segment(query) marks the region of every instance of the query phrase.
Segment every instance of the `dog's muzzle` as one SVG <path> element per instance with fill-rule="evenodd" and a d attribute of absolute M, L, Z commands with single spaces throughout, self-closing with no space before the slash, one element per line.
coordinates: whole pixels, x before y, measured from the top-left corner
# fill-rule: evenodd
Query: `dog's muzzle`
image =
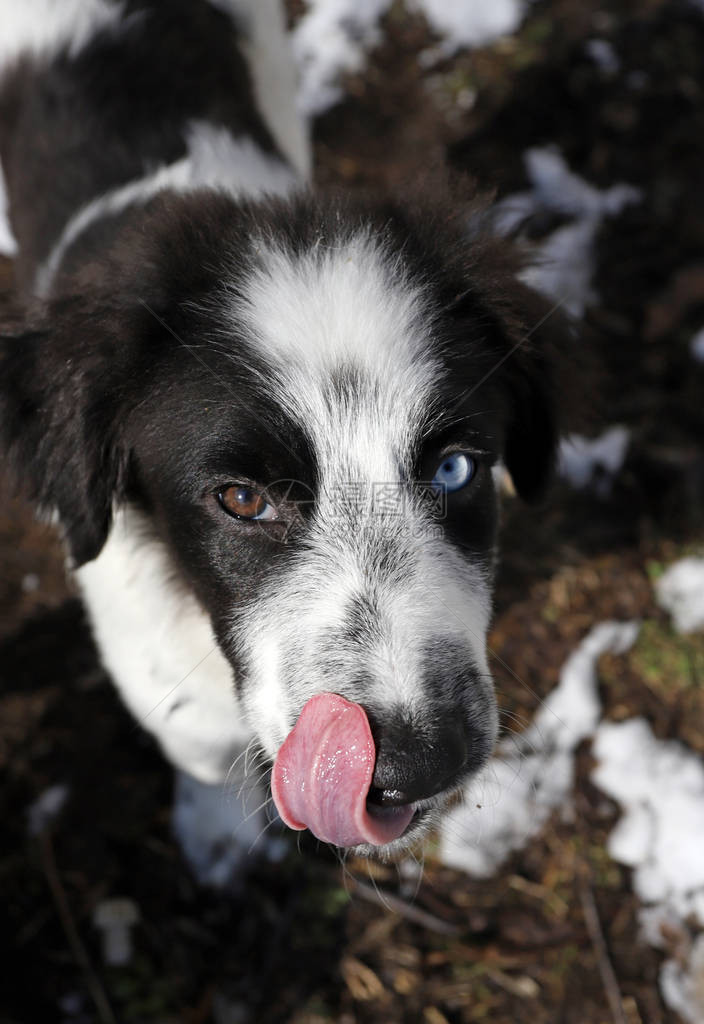
<path fill-rule="evenodd" d="M 294 830 L 309 828 L 319 839 L 344 847 L 361 845 L 384 846 L 401 837 L 414 819 L 419 804 L 455 787 L 485 760 L 487 744 L 473 740 L 458 716 L 447 713 L 429 727 L 415 731 L 401 715 L 370 718 L 363 707 L 336 694 L 322 692 L 309 700 L 279 751 L 272 771 L 272 794 L 282 820 Z"/>

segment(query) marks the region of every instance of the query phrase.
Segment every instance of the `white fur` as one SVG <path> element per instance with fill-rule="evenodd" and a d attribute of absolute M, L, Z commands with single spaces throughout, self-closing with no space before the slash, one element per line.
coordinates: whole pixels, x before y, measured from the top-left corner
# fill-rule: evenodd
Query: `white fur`
<path fill-rule="evenodd" d="M 108 541 L 98 557 L 75 572 L 87 605 L 104 663 L 116 683 L 126 704 L 143 727 L 154 734 L 172 762 L 204 783 L 222 782 L 235 758 L 251 738 L 234 693 L 233 672 L 216 643 L 209 620 L 191 592 L 178 579 L 174 565 L 161 543 L 150 536 L 149 525 L 137 511 L 127 508 L 117 514 Z"/>
<path fill-rule="evenodd" d="M 199 121 L 191 123 L 187 132 L 187 155 L 172 164 L 161 167 L 143 177 L 111 190 L 86 204 L 71 217 L 46 261 L 38 270 L 35 283 L 35 293 L 42 298 L 47 296 L 56 273 L 68 249 L 87 228 L 105 217 L 118 214 L 132 205 L 146 202 L 162 191 L 170 189 L 184 193 L 201 187 L 217 188 L 235 196 L 285 195 L 294 189 L 298 179 L 283 162 L 266 154 L 248 138 L 235 139 L 226 128 Z"/>
<path fill-rule="evenodd" d="M 72 58 L 102 29 L 118 27 L 122 19 L 124 5 L 116 0 L 23 0 L 16 2 L 2 1 L 0 7 L 0 73 L 19 57 L 28 54 L 35 57 L 50 58 L 65 49 Z"/>
<path fill-rule="evenodd" d="M 17 243 L 11 228 L 9 218 L 7 194 L 2 166 L 0 163 L 0 255 L 12 257 L 17 253 Z"/>
<path fill-rule="evenodd" d="M 253 81 L 256 103 L 280 150 L 303 180 L 308 180 L 311 174 L 312 158 L 308 127 L 297 106 L 297 71 L 285 28 L 284 13 L 280 0 L 209 0 L 212 4 L 231 16 L 244 33 L 242 47 Z"/>
<path fill-rule="evenodd" d="M 441 371 L 441 364 L 429 351 L 428 334 L 433 325 L 421 289 L 407 282 L 397 261 L 385 252 L 383 244 L 364 231 L 330 247 L 322 239 L 316 248 L 294 260 L 286 252 L 262 242 L 257 245 L 258 262 L 247 279 L 244 298 L 233 298 L 235 315 L 243 316 L 275 375 L 277 397 L 314 435 L 319 449 L 331 455 L 347 450 L 349 477 L 335 477 L 352 480 L 360 478 L 384 481 L 396 479 L 398 455 L 406 451 Z M 342 410 L 342 421 L 334 421 L 324 392 L 331 373 L 344 366 L 359 371 L 379 387 L 373 408 L 367 409 L 365 419 L 358 419 L 355 409 Z M 361 462 L 359 467 L 354 464 L 355 455 Z"/>

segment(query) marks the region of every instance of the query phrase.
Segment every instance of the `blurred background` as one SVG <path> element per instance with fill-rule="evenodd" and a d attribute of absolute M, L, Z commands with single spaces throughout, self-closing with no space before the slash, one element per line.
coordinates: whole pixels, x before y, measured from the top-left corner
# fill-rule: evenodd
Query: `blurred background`
<path fill-rule="evenodd" d="M 68 1022 L 432 1024 L 575 1024 L 704 1021 L 704 574 L 704 5 L 701 0 L 414 0 L 289 0 L 288 15 L 301 75 L 301 103 L 312 119 L 316 183 L 356 189 L 396 188 L 429 171 L 463 172 L 496 198 L 495 229 L 534 247 L 530 281 L 573 313 L 602 372 L 592 390 L 599 416 L 588 436 L 572 436 L 562 447 L 559 480 L 540 510 L 507 498 L 495 619 L 490 639 L 505 736 L 492 775 L 491 816 L 474 829 L 469 805 L 422 856 L 392 867 L 338 860 L 307 837 L 290 838 L 276 863 L 253 861 L 244 890 L 227 895 L 205 891 L 192 881 L 170 832 L 171 773 L 151 741 L 123 710 L 99 663 L 55 536 L 0 479 L 0 888 L 4 908 L 0 980 L 0 1022 Z M 107 963 L 97 921 L 116 898 L 126 901 L 129 941 L 125 964 Z M 545 701 L 559 684 L 577 714 L 566 743 L 545 723 Z M 11 259 L 0 260 L 0 309 L 13 308 Z M 633 625 L 612 636 L 593 630 L 608 621 Z M 549 790 L 558 747 L 562 761 L 557 795 Z M 598 710 L 579 718 L 585 693 Z"/>

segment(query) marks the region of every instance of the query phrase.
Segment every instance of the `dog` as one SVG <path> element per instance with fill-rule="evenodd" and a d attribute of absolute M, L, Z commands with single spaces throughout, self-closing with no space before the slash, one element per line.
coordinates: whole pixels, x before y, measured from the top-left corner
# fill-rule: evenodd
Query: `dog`
<path fill-rule="evenodd" d="M 561 333 L 545 302 L 521 283 L 517 261 L 504 244 L 480 236 L 444 197 L 366 199 L 312 194 L 307 130 L 296 110 L 294 74 L 278 0 L 19 0 L 5 12 L 0 52 L 0 150 L 24 316 L 4 326 L 0 371 L 0 439 L 9 464 L 42 513 L 58 521 L 105 665 L 128 707 L 180 772 L 174 821 L 198 876 L 222 884 L 262 827 L 264 789 L 250 784 L 242 818 L 222 798 L 223 782 L 246 779 L 250 752 L 272 766 L 271 790 L 284 823 L 361 855 L 394 856 L 419 840 L 489 759 L 499 718 L 487 658 L 498 519 L 497 479 L 506 469 L 523 499 L 542 496 L 554 461 L 557 435 L 553 362 Z"/>

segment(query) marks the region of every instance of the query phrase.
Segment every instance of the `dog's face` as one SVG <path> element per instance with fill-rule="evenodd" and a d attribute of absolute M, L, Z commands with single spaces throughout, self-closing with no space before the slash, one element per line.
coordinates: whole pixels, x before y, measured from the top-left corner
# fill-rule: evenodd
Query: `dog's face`
<path fill-rule="evenodd" d="M 310 698 L 333 692 L 362 707 L 370 724 L 376 759 L 367 806 L 380 819 L 412 806 L 412 821 L 391 847 L 416 837 L 490 754 L 498 727 L 486 653 L 497 519 L 494 468 L 505 460 L 519 490 L 531 496 L 542 488 L 555 446 L 545 357 L 533 332 L 543 312 L 538 301 L 509 276 L 491 249 L 458 244 L 456 235 L 384 208 L 382 216 L 303 204 L 244 214 L 226 200 L 195 198 L 153 212 L 154 237 L 136 260 L 120 254 L 98 282 L 83 282 L 89 298 L 56 303 L 53 324 L 6 349 L 4 427 L 34 478 L 40 501 L 57 507 L 77 563 L 95 557 L 105 540 L 113 502 L 130 501 L 146 512 L 211 618 L 220 646 L 234 668 L 235 686 L 260 745 L 273 760 Z"/>

